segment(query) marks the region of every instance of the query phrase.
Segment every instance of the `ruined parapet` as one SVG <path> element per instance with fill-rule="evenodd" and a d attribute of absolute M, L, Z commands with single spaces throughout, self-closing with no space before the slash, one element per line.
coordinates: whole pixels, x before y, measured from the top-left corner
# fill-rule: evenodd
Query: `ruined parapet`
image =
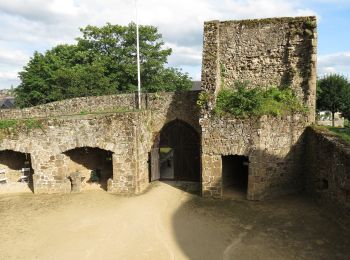
<path fill-rule="evenodd" d="M 313 123 L 315 116 L 316 72 L 316 52 L 317 44 L 316 17 L 279 18 L 275 18 L 251 20 L 227 21 L 209 21 L 204 24 L 204 42 L 202 72 L 202 89 L 209 93 L 208 109 L 214 109 L 216 93 L 223 87 L 233 88 L 236 82 L 248 82 L 251 87 L 262 87 L 275 86 L 280 87 L 289 86 L 299 98 L 309 109 L 309 121 Z"/>

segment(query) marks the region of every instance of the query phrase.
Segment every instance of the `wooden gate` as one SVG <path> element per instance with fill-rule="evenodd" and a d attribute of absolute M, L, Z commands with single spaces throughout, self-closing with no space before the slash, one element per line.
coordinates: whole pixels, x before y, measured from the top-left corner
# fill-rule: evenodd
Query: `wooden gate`
<path fill-rule="evenodd" d="M 187 181 L 200 181 L 200 138 L 196 131 L 188 124 L 180 120 L 174 120 L 165 126 L 160 133 L 159 140 L 159 148 L 166 147 L 172 148 L 174 152 L 174 180 Z M 151 179 L 162 178 L 162 175 L 160 171 L 159 158 L 159 149 L 155 150 L 151 150 L 151 160 L 152 164 L 151 169 Z M 158 146 L 157 143 L 154 147 Z"/>
<path fill-rule="evenodd" d="M 150 156 L 151 162 L 151 173 L 150 180 L 152 181 L 159 180 L 160 178 L 160 173 L 159 156 L 159 148 L 153 148 L 152 147 Z"/>

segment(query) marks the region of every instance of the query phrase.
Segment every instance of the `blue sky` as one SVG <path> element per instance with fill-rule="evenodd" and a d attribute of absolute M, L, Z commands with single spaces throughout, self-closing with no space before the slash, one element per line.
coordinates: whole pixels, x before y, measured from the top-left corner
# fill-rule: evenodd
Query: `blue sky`
<path fill-rule="evenodd" d="M 311 9 L 315 10 L 319 16 L 318 27 L 318 51 L 320 55 L 336 52 L 345 52 L 350 50 L 350 36 L 349 32 L 350 26 L 350 1 L 319 1 L 317 4 L 317 1 L 311 1 L 307 6 Z"/>
<path fill-rule="evenodd" d="M 350 0 L 312 0 L 306 1 L 296 0 L 165 0 L 139 0 L 139 19 L 142 24 L 157 25 L 167 45 L 173 49 L 173 54 L 169 60 L 169 65 L 181 68 L 192 76 L 196 80 L 200 80 L 202 43 L 203 22 L 207 20 L 227 20 L 271 17 L 316 15 L 318 19 L 318 72 L 319 76 L 329 73 L 339 73 L 350 77 Z M 129 0 L 25 0 L 0 0 L 0 88 L 8 88 L 19 84 L 18 73 L 36 50 L 42 52 L 60 43 L 74 43 L 74 38 L 79 36 L 79 27 L 83 27 L 88 24 L 97 25 L 102 25 L 108 22 L 119 24 L 126 24 L 133 20 L 135 16 L 133 1 Z"/>

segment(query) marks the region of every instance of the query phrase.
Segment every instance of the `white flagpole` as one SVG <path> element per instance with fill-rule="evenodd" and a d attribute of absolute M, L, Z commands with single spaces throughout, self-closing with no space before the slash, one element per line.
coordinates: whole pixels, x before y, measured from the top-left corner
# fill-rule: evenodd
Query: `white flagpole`
<path fill-rule="evenodd" d="M 140 61 L 139 44 L 139 32 L 138 15 L 138 9 L 137 0 L 135 0 L 136 14 L 136 25 L 137 49 L 137 68 L 138 86 L 138 109 L 141 109 L 141 85 L 140 68 Z"/>

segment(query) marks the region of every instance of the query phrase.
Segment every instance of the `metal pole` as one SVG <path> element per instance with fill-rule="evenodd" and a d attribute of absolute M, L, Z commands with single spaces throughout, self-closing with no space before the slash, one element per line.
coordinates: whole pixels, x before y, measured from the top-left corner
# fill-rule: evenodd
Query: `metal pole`
<path fill-rule="evenodd" d="M 135 0 L 136 14 L 136 24 L 137 48 L 137 68 L 138 86 L 138 109 L 141 109 L 141 85 L 140 68 L 140 61 L 139 44 L 139 32 L 138 15 L 138 9 L 137 0 Z"/>

